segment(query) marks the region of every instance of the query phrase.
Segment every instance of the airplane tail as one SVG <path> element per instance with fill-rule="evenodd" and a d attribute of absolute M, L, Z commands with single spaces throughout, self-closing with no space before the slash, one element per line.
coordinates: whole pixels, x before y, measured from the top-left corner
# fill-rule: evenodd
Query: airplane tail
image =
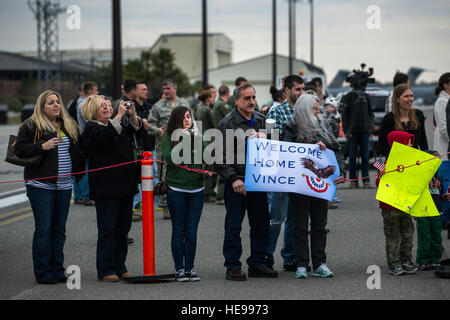
<path fill-rule="evenodd" d="M 425 70 L 421 68 L 411 67 L 408 72 L 408 75 L 410 79 L 410 86 L 412 86 L 416 85 L 416 81 L 419 76 L 421 75 L 424 70 L 425 72 Z"/>
<path fill-rule="evenodd" d="M 342 70 L 339 70 L 333 80 L 332 80 L 328 86 L 329 87 L 342 87 L 343 84 L 347 76 L 351 73 L 349 70 L 345 70 L 341 69 Z"/>

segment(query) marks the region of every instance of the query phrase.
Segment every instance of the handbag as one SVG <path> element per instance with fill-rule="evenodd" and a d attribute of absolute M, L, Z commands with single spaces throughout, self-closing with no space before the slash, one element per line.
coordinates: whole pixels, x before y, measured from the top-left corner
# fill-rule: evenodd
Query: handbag
<path fill-rule="evenodd" d="M 154 194 L 160 196 L 167 194 L 168 190 L 168 186 L 166 182 L 164 181 L 162 181 L 157 183 L 154 190 Z"/>
<path fill-rule="evenodd" d="M 5 161 L 12 164 L 25 167 L 30 167 L 35 168 L 40 166 L 42 158 L 43 158 L 44 154 L 43 152 L 38 155 L 25 158 L 18 157 L 15 152 L 15 147 L 17 136 L 13 135 L 10 135 L 7 151 L 7 153 Z M 39 132 L 37 128 L 36 129 L 34 140 L 34 145 L 39 138 Z"/>
<path fill-rule="evenodd" d="M 167 171 L 163 176 L 162 174 L 164 172 L 161 172 L 161 175 L 163 178 L 161 181 L 157 183 L 154 189 L 154 194 L 160 196 L 164 195 L 168 193 L 168 186 L 166 182 L 166 177 Z M 161 170 L 164 171 L 164 169 Z M 163 159 L 164 161 L 164 158 Z"/>

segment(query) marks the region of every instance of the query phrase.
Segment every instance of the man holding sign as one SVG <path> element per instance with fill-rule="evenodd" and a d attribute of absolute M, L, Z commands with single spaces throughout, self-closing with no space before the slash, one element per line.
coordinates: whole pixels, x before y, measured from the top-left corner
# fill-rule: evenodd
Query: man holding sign
<path fill-rule="evenodd" d="M 269 228 L 270 218 L 267 200 L 267 194 L 263 192 L 247 192 L 243 180 L 245 173 L 245 144 L 247 139 L 258 138 L 266 138 L 265 134 L 259 131 L 265 129 L 265 116 L 255 111 L 256 100 L 255 89 L 249 84 L 244 84 L 234 89 L 234 101 L 237 107 L 219 122 L 218 128 L 222 133 L 224 144 L 222 159 L 216 159 L 216 171 L 225 178 L 225 204 L 226 208 L 225 229 L 223 252 L 225 259 L 226 279 L 239 281 L 246 280 L 246 275 L 242 272 L 240 259 L 242 252 L 242 247 L 240 235 L 245 214 L 247 210 L 250 226 L 251 254 L 247 260 L 249 277 L 263 277 L 274 278 L 278 277 L 277 272 L 268 268 L 263 263 L 269 240 Z"/>

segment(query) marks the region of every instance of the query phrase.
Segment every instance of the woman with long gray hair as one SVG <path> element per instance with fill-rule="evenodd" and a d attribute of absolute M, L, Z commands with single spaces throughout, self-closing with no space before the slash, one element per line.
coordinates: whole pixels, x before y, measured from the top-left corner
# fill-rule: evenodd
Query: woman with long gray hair
<path fill-rule="evenodd" d="M 325 250 L 327 233 L 325 228 L 327 223 L 328 201 L 324 199 L 317 198 L 310 196 L 293 193 L 289 193 L 289 204 L 291 207 L 292 213 L 294 241 L 294 257 L 297 267 L 296 278 L 307 278 L 307 270 L 310 258 L 310 253 L 308 241 L 308 228 L 309 220 L 311 220 L 311 255 L 313 266 L 313 276 L 324 277 L 333 277 L 333 272 L 327 267 Z M 321 150 L 330 149 L 336 152 L 340 150 L 340 146 L 326 121 L 322 120 L 319 116 L 319 100 L 316 96 L 308 94 L 303 94 L 296 101 L 292 120 L 285 125 L 282 132 L 281 140 L 291 142 L 313 144 L 318 144 Z M 338 162 L 340 168 L 341 176 L 333 181 L 337 184 L 344 182 L 345 175 L 343 158 L 337 155 Z"/>

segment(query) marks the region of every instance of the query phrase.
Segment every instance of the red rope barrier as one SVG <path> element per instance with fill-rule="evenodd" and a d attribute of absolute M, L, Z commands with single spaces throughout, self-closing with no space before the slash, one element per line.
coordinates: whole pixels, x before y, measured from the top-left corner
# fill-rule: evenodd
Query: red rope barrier
<path fill-rule="evenodd" d="M 0 184 L 11 183 L 25 182 L 33 180 L 43 180 L 61 177 L 71 175 L 75 175 L 104 170 L 112 168 L 126 165 L 142 161 L 140 160 L 134 160 L 127 162 L 123 163 L 95 169 L 88 170 L 75 173 L 66 174 L 47 177 L 30 179 L 10 181 L 0 181 Z M 432 158 L 422 161 L 418 161 L 414 164 L 407 166 L 399 165 L 396 169 L 389 171 L 383 172 L 385 173 L 398 172 L 402 172 L 406 169 L 415 166 L 417 166 L 425 162 L 450 154 L 450 152 L 444 154 L 432 157 Z M 182 166 L 173 164 L 169 164 L 189 171 L 196 172 L 202 174 L 206 174 L 210 175 L 217 174 L 216 172 L 194 168 L 190 168 L 186 166 Z M 378 176 L 378 174 L 374 174 L 369 176 L 360 178 L 352 179 L 345 179 L 344 182 L 348 182 L 361 180 Z M 167 162 L 159 160 L 152 158 L 148 158 L 153 160 L 164 164 L 168 164 Z"/>

